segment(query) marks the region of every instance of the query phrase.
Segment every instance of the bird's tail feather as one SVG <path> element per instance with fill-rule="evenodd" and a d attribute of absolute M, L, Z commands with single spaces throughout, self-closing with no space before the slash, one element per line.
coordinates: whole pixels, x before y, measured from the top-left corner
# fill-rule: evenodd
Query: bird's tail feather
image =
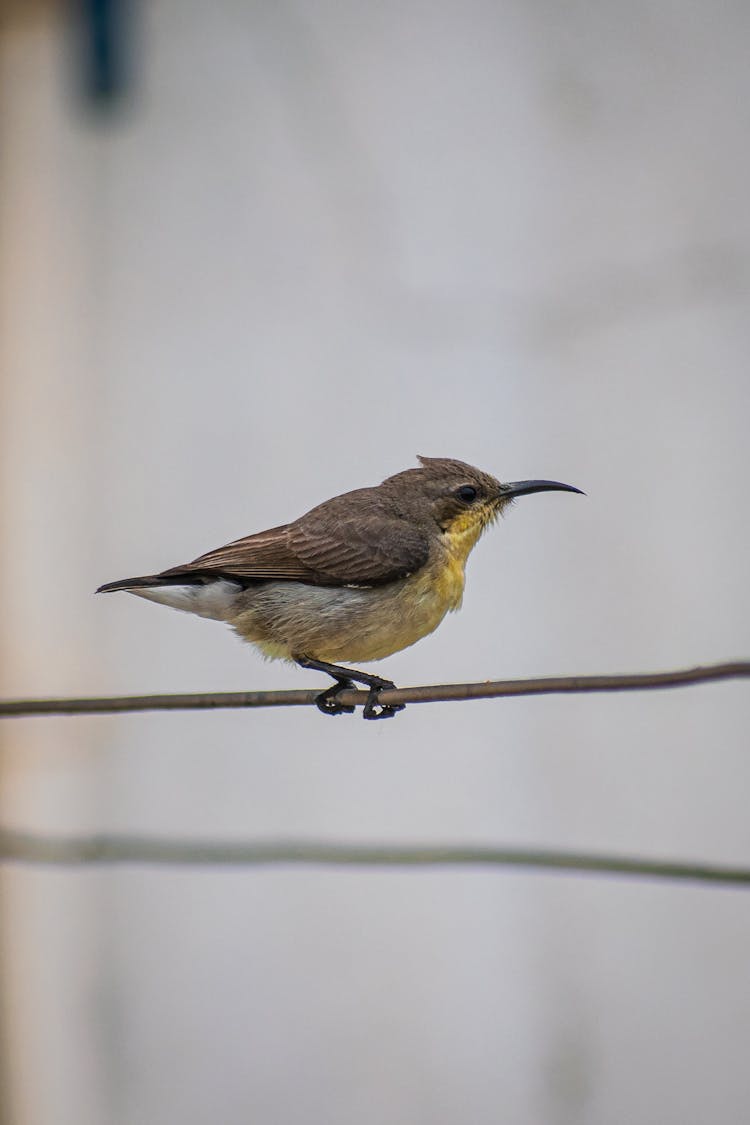
<path fill-rule="evenodd" d="M 176 573 L 165 573 L 153 575 L 141 576 L 118 580 L 104 584 L 97 589 L 95 593 L 134 590 L 163 586 L 184 585 L 201 585 L 205 579 L 197 575 L 183 571 Z"/>

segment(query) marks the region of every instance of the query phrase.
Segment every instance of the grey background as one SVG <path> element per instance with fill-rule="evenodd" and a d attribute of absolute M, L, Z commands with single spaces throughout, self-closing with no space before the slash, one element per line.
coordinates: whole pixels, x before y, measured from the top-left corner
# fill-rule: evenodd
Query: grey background
<path fill-rule="evenodd" d="M 375 667 L 402 684 L 664 668 L 748 655 L 748 106 L 747 5 L 616 3 L 262 4 L 157 0 L 136 10 L 131 93 L 114 114 L 94 114 L 77 95 L 66 10 L 45 4 L 9 5 L 0 34 L 2 385 L 0 392 L 2 691 L 3 696 L 312 687 L 315 675 L 263 662 L 218 625 L 124 597 L 92 598 L 101 581 L 174 564 L 236 536 L 295 516 L 325 497 L 411 466 L 415 453 L 464 458 L 506 479 L 548 475 L 584 487 L 589 497 L 541 496 L 524 499 L 471 557 L 464 608 L 429 639 Z M 749 1113 L 750 909 L 742 893 L 499 872 L 183 871 L 133 869 L 66 873 L 16 867 L 3 872 L 1 930 L 6 1118 L 15 1125 L 323 1123 L 737 1123 Z M 19 721 L 2 730 L 2 823 L 42 830 L 146 831 L 166 835 L 504 842 L 748 862 L 748 694 L 740 684 L 660 694 L 413 706 L 392 723 L 332 722 L 308 710 Z"/>

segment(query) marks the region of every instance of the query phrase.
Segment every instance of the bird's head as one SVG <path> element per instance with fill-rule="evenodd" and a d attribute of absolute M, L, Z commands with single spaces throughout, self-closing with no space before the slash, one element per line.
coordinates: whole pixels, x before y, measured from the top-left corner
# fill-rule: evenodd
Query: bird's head
<path fill-rule="evenodd" d="M 485 528 L 491 524 L 516 497 L 542 491 L 563 491 L 582 493 L 578 488 L 550 480 L 530 480 L 502 483 L 491 475 L 459 460 L 418 456 L 421 468 L 408 470 L 388 479 L 384 484 L 402 497 L 409 514 L 425 522 L 435 522 L 459 554 L 465 558 Z"/>

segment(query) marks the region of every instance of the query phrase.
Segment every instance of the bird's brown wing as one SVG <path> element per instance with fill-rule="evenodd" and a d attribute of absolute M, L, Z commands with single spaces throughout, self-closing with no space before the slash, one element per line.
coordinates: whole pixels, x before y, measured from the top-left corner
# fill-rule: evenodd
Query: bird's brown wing
<path fill-rule="evenodd" d="M 428 560 L 428 543 L 423 531 L 388 507 L 376 489 L 363 489 L 326 501 L 293 523 L 240 539 L 201 556 L 185 566 L 164 572 L 164 576 L 183 574 L 218 575 L 247 581 L 280 580 L 300 581 L 317 585 L 380 585 L 414 572 Z"/>
<path fill-rule="evenodd" d="M 330 584 L 380 585 L 412 573 L 427 563 L 429 546 L 425 532 L 411 520 L 403 517 L 379 488 L 357 490 L 324 502 L 289 527 L 289 543 L 295 555 Z"/>
<path fill-rule="evenodd" d="M 259 580 L 270 579 L 309 580 L 309 569 L 290 549 L 288 541 L 289 525 L 282 526 L 242 538 L 202 555 L 183 567 L 173 568 L 174 572 L 195 572 L 209 576 L 212 572 L 225 576 Z"/>

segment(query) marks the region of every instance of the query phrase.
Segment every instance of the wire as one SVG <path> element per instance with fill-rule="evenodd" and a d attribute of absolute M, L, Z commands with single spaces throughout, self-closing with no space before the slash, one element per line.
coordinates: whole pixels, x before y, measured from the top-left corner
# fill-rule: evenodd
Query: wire
<path fill-rule="evenodd" d="M 122 835 L 101 835 L 85 837 L 54 836 L 7 830 L 0 832 L 0 861 L 59 866 L 130 864 L 209 867 L 292 866 L 381 867 L 458 867 L 473 866 L 533 869 L 542 871 L 626 876 L 662 880 L 742 886 L 750 886 L 750 869 L 721 865 L 528 848 L 475 845 L 430 844 L 426 845 L 394 844 L 389 845 L 318 841 L 205 841 Z"/>
<path fill-rule="evenodd" d="M 444 685 L 434 685 L 384 690 L 379 693 L 379 701 L 385 704 L 404 704 L 458 701 L 529 695 L 627 691 L 686 686 L 706 682 L 750 677 L 750 661 L 733 661 L 719 664 L 655 673 L 553 677 Z M 311 706 L 315 700 L 318 690 L 291 690 L 283 691 L 234 692 L 81 698 L 28 699 L 0 701 L 0 717 L 17 717 L 150 711 L 293 706 Z M 368 693 L 352 689 L 341 693 L 337 698 L 344 704 L 364 704 Z"/>
<path fill-rule="evenodd" d="M 373 867 L 447 867 L 480 866 L 534 869 L 542 871 L 626 876 L 653 879 L 740 886 L 750 886 L 750 868 L 611 855 L 496 846 L 371 844 L 316 841 L 206 841 L 103 835 L 76 838 L 0 830 L 0 861 L 59 866 L 125 864 L 245 867 L 249 866 L 294 865 Z M 739 661 L 657 673 L 539 678 L 385 690 L 379 694 L 383 703 L 421 703 L 560 693 L 612 692 L 685 686 L 714 681 L 750 677 L 750 661 Z M 0 701 L 0 717 L 128 712 L 152 710 L 201 709 L 312 705 L 317 694 L 315 690 L 53 699 Z M 340 693 L 342 703 L 363 704 L 368 693 L 353 690 Z"/>

